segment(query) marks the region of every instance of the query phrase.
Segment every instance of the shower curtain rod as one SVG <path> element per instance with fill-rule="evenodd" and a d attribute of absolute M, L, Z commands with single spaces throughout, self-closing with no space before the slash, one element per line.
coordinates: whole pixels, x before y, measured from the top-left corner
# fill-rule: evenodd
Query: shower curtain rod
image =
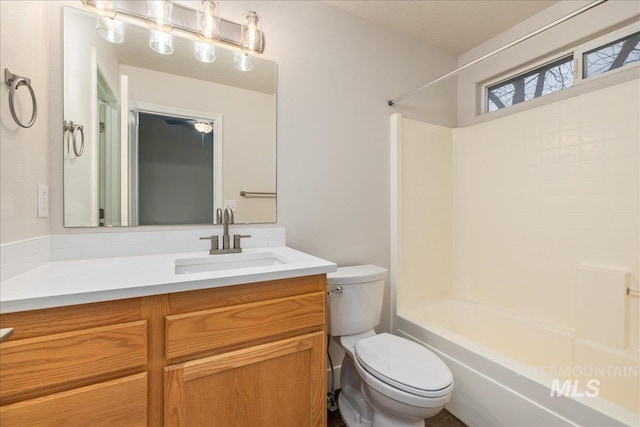
<path fill-rule="evenodd" d="M 608 0 L 597 0 L 540 28 L 485 55 L 457 68 L 452 71 L 426 83 L 393 99 L 388 101 L 388 105 L 392 106 L 396 103 L 418 91 L 419 91 L 457 74 L 461 71 L 495 55 L 524 41 L 537 35 L 588 10 L 601 4 Z"/>

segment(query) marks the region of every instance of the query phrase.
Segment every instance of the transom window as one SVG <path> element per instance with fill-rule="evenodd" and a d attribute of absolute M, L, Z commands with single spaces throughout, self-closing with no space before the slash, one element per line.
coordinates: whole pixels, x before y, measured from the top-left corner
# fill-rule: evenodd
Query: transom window
<path fill-rule="evenodd" d="M 573 55 L 552 62 L 525 73 L 512 78 L 506 81 L 499 83 L 488 88 L 488 111 L 490 112 L 555 92 L 559 91 L 572 86 L 574 80 Z"/>
<path fill-rule="evenodd" d="M 583 78 L 586 78 L 613 70 L 635 62 L 640 61 L 640 31 L 636 33 L 591 50 L 583 54 Z"/>
<path fill-rule="evenodd" d="M 617 72 L 626 66 L 640 66 L 640 32 L 638 32 L 638 22 L 628 26 L 592 40 L 563 53 L 557 57 L 535 65 L 518 73 L 484 85 L 484 112 L 492 112 L 572 87 L 587 79 L 599 78 L 604 74 Z"/>

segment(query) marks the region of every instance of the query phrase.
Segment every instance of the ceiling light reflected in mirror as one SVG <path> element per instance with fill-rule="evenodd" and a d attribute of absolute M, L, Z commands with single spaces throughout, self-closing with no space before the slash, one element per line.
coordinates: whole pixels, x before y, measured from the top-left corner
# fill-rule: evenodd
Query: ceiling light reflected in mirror
<path fill-rule="evenodd" d="M 168 55 L 173 53 L 173 36 L 169 33 L 153 30 L 150 35 L 149 46 L 156 52 L 163 55 Z"/>
<path fill-rule="evenodd" d="M 123 42 L 125 35 L 124 22 L 113 18 L 98 15 L 97 17 L 96 32 L 105 40 L 115 44 L 119 44 Z"/>
<path fill-rule="evenodd" d="M 195 58 L 204 63 L 213 63 L 216 59 L 215 46 L 200 42 L 194 42 L 194 54 Z"/>
<path fill-rule="evenodd" d="M 210 133 L 213 129 L 213 127 L 211 123 L 196 121 L 194 124 L 195 129 L 199 132 L 206 134 Z"/>
<path fill-rule="evenodd" d="M 234 52 L 234 64 L 235 68 L 239 70 L 245 72 L 250 71 L 254 68 L 253 60 L 253 56 L 240 52 Z"/>

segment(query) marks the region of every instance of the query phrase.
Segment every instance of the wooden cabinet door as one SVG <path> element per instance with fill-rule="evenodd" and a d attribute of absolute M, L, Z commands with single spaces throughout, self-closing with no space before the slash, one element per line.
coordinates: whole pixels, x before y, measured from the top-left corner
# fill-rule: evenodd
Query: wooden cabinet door
<path fill-rule="evenodd" d="M 200 359 L 165 368 L 165 426 L 219 426 L 223 427 L 262 426 L 326 426 L 325 389 L 326 368 L 325 363 L 325 336 L 323 332 L 316 332 Z"/>
<path fill-rule="evenodd" d="M 23 426 L 56 427 L 64 426 L 75 427 L 92 426 L 90 427 L 112 426 L 145 427 L 147 423 L 147 373 L 141 373 L 129 376 L 83 387 L 2 406 L 0 406 L 0 426 Z"/>

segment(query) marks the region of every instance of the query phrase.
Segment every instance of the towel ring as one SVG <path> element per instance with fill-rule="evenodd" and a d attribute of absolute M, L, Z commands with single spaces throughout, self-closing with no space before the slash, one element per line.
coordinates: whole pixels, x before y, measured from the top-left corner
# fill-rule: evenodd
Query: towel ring
<path fill-rule="evenodd" d="M 9 106 L 11 115 L 18 125 L 24 128 L 30 128 L 35 123 L 37 115 L 37 103 L 35 93 L 31 85 L 31 79 L 13 74 L 7 67 L 5 70 L 5 83 L 10 86 L 9 93 Z M 32 114 L 31 118 L 27 124 L 22 123 L 15 112 L 14 96 L 16 91 L 21 86 L 26 86 L 29 90 L 33 106 Z"/>
<path fill-rule="evenodd" d="M 73 141 L 73 149 L 76 156 L 79 157 L 83 154 L 84 149 L 85 145 L 85 140 L 83 128 L 83 125 L 75 125 L 72 131 Z M 78 131 L 80 131 L 81 139 L 81 141 L 80 150 L 77 149 L 77 139 L 76 135 Z"/>
<path fill-rule="evenodd" d="M 80 157 L 83 154 L 85 146 L 85 141 L 84 130 L 83 125 L 74 124 L 73 121 L 67 121 L 65 120 L 63 124 L 63 133 L 64 137 L 63 144 L 63 151 L 65 142 L 66 144 L 66 153 L 70 155 L 72 147 L 76 157 Z M 80 147 L 78 150 L 78 139 L 77 134 L 79 130 L 81 139 Z"/>
<path fill-rule="evenodd" d="M 71 134 L 72 134 L 71 130 L 74 122 L 70 121 L 71 122 L 64 121 L 64 130 L 63 135 L 64 139 L 63 142 L 63 149 L 64 151 L 64 146 L 66 143 L 66 151 L 67 155 L 69 155 L 71 151 L 71 146 L 70 141 L 72 137 Z"/>

